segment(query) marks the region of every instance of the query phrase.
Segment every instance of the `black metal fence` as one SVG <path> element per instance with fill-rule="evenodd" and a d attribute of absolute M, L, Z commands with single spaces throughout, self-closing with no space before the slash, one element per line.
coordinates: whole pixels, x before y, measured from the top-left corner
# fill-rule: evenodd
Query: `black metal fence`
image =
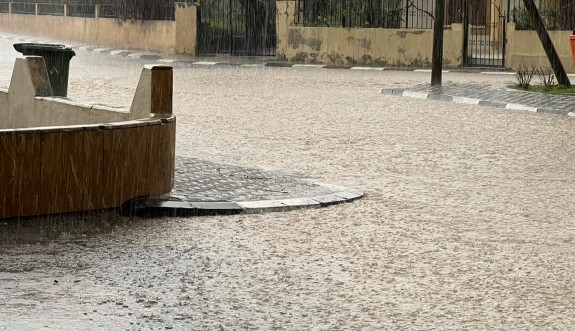
<path fill-rule="evenodd" d="M 575 28 L 575 0 L 533 0 L 538 8 L 548 30 L 571 30 Z M 509 0 L 508 20 L 516 23 L 516 30 L 534 30 L 534 26 L 524 6 L 523 0 Z"/>
<path fill-rule="evenodd" d="M 212 54 L 225 53 L 237 55 L 274 55 L 276 46 L 276 0 L 261 0 L 257 1 L 249 0 L 200 0 L 200 16 L 198 42 L 198 49 L 201 54 Z"/>
<path fill-rule="evenodd" d="M 311 26 L 369 28 L 379 27 L 384 28 L 399 28 L 402 22 L 403 9 L 403 0 L 381 0 L 377 1 L 367 0 L 298 0 L 297 3 L 300 9 L 297 21 L 307 26 Z"/>
<path fill-rule="evenodd" d="M 64 16 L 65 12 L 65 4 L 67 9 L 67 15 L 74 17 L 96 17 L 96 5 L 99 5 L 99 17 L 108 18 L 143 20 L 175 20 L 175 2 L 191 2 L 191 0 L 18 0 L 14 2 L 6 1 L 0 1 L 0 13 L 8 13 L 11 3 L 12 13 L 17 14 L 33 14 L 44 15 Z"/>
<path fill-rule="evenodd" d="M 296 17 L 296 22 L 311 27 L 385 28 L 407 28 L 432 29 L 434 20 L 435 0 L 296 0 L 296 8 L 300 8 Z M 498 1 L 486 0 L 446 0 L 445 25 L 463 22 L 464 13 L 473 11 L 479 13 L 487 13 L 487 15 L 479 15 L 472 24 L 489 24 L 485 20 L 491 13 L 505 15 L 508 22 L 516 22 L 518 29 L 533 29 L 533 25 L 526 12 L 522 0 L 503 0 L 500 6 Z M 570 30 L 575 28 L 575 0 L 534 0 L 545 20 L 548 30 Z"/>
<path fill-rule="evenodd" d="M 371 28 L 408 28 L 433 29 L 435 0 L 295 0 L 300 9 L 296 18 L 297 22 L 308 26 Z M 38 4 L 38 15 L 64 15 L 64 4 L 67 4 L 67 15 L 77 17 L 95 17 L 95 5 L 99 5 L 99 16 L 106 18 L 149 20 L 175 20 L 174 2 L 195 2 L 191 0 L 18 0 L 12 3 L 12 12 L 18 14 L 36 14 L 36 4 Z M 491 0 L 446 0 L 445 25 L 461 23 L 465 8 L 471 6 L 487 12 L 496 10 L 506 15 L 508 22 L 515 22 L 517 30 L 532 30 L 534 27 L 524 7 L 523 0 L 503 0 L 501 7 Z M 575 28 L 575 0 L 534 0 L 549 30 L 570 30 Z M 0 1 L 0 14 L 9 12 L 9 1 Z M 212 6 L 211 2 L 234 3 L 228 0 L 211 1 L 205 0 L 196 0 Z"/>

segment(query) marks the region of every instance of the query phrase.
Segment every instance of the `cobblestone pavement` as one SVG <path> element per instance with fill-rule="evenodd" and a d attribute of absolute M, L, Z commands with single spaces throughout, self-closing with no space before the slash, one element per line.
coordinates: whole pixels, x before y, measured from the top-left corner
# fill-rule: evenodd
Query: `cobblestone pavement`
<path fill-rule="evenodd" d="M 315 183 L 302 177 L 274 171 L 266 171 L 259 169 L 221 164 L 195 158 L 185 157 L 177 157 L 176 166 L 175 186 L 170 195 L 171 199 L 176 200 L 205 202 L 224 201 L 252 201 L 307 197 L 328 194 L 334 192 L 329 187 Z"/>
<path fill-rule="evenodd" d="M 146 207 L 141 212 L 154 214 L 158 212 L 171 215 L 182 215 L 231 214 L 245 212 L 252 213 L 268 211 L 284 211 L 299 208 L 306 208 L 323 207 L 358 199 L 362 197 L 362 193 L 338 186 L 329 184 L 321 184 L 301 176 L 275 171 L 267 171 L 260 169 L 222 164 L 196 158 L 186 157 L 176 157 L 175 186 L 171 192 L 160 197 L 153 197 L 140 202 L 139 207 Z"/>
<path fill-rule="evenodd" d="M 497 84 L 450 83 L 446 83 L 439 87 L 433 87 L 428 84 L 421 84 L 410 88 L 388 89 L 381 90 L 385 94 L 393 94 L 426 99 L 473 104 L 499 108 L 507 108 L 521 110 L 529 110 L 535 112 L 542 112 L 562 114 L 567 115 L 575 111 L 575 96 L 571 95 L 555 95 L 524 91 L 513 89 L 505 85 Z"/>

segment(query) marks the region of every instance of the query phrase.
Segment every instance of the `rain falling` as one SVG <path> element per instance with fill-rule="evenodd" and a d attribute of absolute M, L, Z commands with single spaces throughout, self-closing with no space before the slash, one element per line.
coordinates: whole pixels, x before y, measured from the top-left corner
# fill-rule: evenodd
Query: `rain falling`
<path fill-rule="evenodd" d="M 193 55 L 140 48 L 17 33 L 4 28 L 4 13 L 0 14 L 0 94 L 9 88 L 18 54 L 12 44 L 26 42 L 58 43 L 72 48 L 77 55 L 71 59 L 66 102 L 129 113 L 146 65 L 173 67 L 173 113 L 176 118 L 175 131 L 174 190 L 145 206 L 175 205 L 178 211 L 135 215 L 119 208 L 34 217 L 0 219 L 0 330 L 308 330 L 535 329 L 571 329 L 574 323 L 572 276 L 575 266 L 570 258 L 574 253 L 575 130 L 573 97 L 522 97 L 539 108 L 553 104 L 554 113 L 488 106 L 468 94 L 447 102 L 428 98 L 429 71 L 409 65 L 378 67 L 376 63 L 351 64 L 340 71 L 309 59 L 294 66 L 278 51 L 281 38 L 269 18 L 277 16 L 276 5 L 299 1 L 208 1 L 213 11 L 201 10 L 206 33 L 197 40 L 206 52 Z M 75 19 L 94 19 L 96 4 L 101 17 L 126 26 L 140 19 L 174 23 L 177 5 L 167 1 L 125 1 L 117 8 L 114 1 L 53 1 L 44 9 L 58 14 L 66 2 Z M 507 87 L 515 83 L 515 76 L 502 71 L 495 74 L 453 71 L 443 74 L 445 88 L 489 97 L 499 93 L 512 97 L 520 93 Z M 406 24 L 388 0 L 389 15 L 377 16 L 378 24 Z M 322 48 L 305 35 L 292 33 L 292 42 Z M 301 9 L 302 21 L 321 17 Z M 32 1 L 18 1 L 21 11 L 30 11 Z M 241 25 L 233 8 L 249 19 Z M 141 145 L 133 143 L 127 152 Z"/>

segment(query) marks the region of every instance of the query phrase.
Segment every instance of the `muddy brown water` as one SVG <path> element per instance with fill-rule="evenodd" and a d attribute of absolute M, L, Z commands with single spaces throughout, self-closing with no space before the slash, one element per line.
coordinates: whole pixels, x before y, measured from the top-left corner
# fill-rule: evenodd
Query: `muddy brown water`
<path fill-rule="evenodd" d="M 91 214 L 65 220 L 47 218 L 42 222 L 0 223 L 0 330 L 118 330 L 163 329 L 192 330 L 286 330 L 571 329 L 575 323 L 574 260 L 575 123 L 573 118 L 379 95 L 379 88 L 412 85 L 429 81 L 429 73 L 389 71 L 379 72 L 286 68 L 175 68 L 174 103 L 178 118 L 177 153 L 213 161 L 304 174 L 318 180 L 365 191 L 366 199 L 330 208 L 263 214 L 192 218 L 131 219 L 113 214 Z M 71 74 L 69 95 L 74 98 L 129 105 L 143 61 L 79 52 Z M 445 73 L 443 80 L 503 85 L 513 82 L 513 76 Z M 3 83 L 10 55 L 2 54 Z"/>

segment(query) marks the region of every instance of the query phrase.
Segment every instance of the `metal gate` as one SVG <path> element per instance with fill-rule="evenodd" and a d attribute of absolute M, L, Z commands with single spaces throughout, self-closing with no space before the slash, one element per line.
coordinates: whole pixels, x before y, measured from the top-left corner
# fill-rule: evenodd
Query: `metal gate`
<path fill-rule="evenodd" d="M 199 42 L 198 46 L 200 55 L 222 54 L 260 56 L 274 56 L 276 51 L 276 5 L 275 0 L 200 0 Z"/>
<path fill-rule="evenodd" d="M 463 17 L 464 35 L 463 66 L 481 66 L 504 67 L 505 63 L 506 31 L 506 17 L 505 13 L 501 11 L 501 7 L 496 5 L 493 1 L 466 1 Z"/>

